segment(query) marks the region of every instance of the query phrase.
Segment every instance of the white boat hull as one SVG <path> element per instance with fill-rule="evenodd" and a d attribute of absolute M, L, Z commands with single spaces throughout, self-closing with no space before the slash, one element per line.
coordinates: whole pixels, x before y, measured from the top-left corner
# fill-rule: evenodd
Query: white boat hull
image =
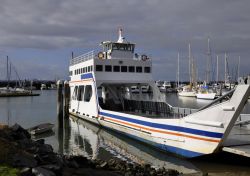
<path fill-rule="evenodd" d="M 204 99 L 211 100 L 215 99 L 216 93 L 197 93 L 196 95 L 197 99 Z"/>
<path fill-rule="evenodd" d="M 184 91 L 182 91 L 178 93 L 179 96 L 186 97 L 196 97 L 196 93 L 192 91 L 188 92 Z"/>

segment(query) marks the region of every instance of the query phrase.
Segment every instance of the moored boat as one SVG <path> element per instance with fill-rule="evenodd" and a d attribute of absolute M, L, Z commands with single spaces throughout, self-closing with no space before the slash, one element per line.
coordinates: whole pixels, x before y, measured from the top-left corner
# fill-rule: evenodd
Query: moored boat
<path fill-rule="evenodd" d="M 44 124 L 40 124 L 35 126 L 28 129 L 29 133 L 33 135 L 37 135 L 48 132 L 51 132 L 54 126 L 54 124 L 48 123 L 42 123 Z"/>
<path fill-rule="evenodd" d="M 101 43 L 102 50 L 96 54 L 92 51 L 80 56 L 71 59 L 69 68 L 70 78 L 71 99 L 69 110 L 70 114 L 80 118 L 131 137 L 151 145 L 159 149 L 177 154 L 188 158 L 205 155 L 220 151 L 222 146 L 244 106 L 244 104 L 250 93 L 250 85 L 238 85 L 230 100 L 222 103 L 212 105 L 193 113 L 174 116 L 175 108 L 166 102 L 155 83 L 152 77 L 152 60 L 145 55 L 141 55 L 135 54 L 135 44 L 125 41 L 119 30 L 119 38 L 117 42 L 107 41 Z M 152 95 L 146 100 L 141 96 L 137 96 L 138 99 L 133 99 L 130 95 L 123 93 L 126 87 L 137 86 L 140 92 L 142 86 L 149 86 L 152 91 Z"/>

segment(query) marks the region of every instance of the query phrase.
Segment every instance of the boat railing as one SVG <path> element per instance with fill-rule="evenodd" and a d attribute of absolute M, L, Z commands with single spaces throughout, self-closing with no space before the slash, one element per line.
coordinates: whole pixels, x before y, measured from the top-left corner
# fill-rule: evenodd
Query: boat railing
<path fill-rule="evenodd" d="M 83 62 L 90 60 L 95 58 L 94 50 L 89 52 L 88 52 L 82 55 L 75 57 L 70 60 L 70 66 Z"/>
<path fill-rule="evenodd" d="M 185 108 L 177 107 L 172 107 L 171 110 L 174 117 L 179 118 L 184 117 L 190 114 L 194 113 L 198 111 L 198 109 Z"/>

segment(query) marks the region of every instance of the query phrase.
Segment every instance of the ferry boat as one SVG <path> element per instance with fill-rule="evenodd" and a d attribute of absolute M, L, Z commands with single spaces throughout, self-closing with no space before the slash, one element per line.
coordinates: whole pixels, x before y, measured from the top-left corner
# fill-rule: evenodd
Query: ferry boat
<path fill-rule="evenodd" d="M 191 158 L 209 154 L 220 151 L 229 134 L 245 104 L 250 93 L 250 85 L 239 85 L 235 90 L 230 100 L 220 103 L 211 105 L 198 111 L 184 115 L 179 113 L 179 109 L 172 106 L 166 102 L 164 97 L 160 92 L 152 77 L 152 59 L 144 55 L 139 55 L 135 53 L 135 44 L 127 41 L 122 36 L 122 30 L 119 30 L 119 37 L 117 42 L 107 41 L 101 42 L 102 50 L 99 52 L 92 51 L 77 57 L 71 58 L 69 67 L 70 81 L 70 102 L 69 113 L 77 117 L 126 135 L 132 138 L 143 142 L 165 151 L 171 152 L 184 157 Z M 125 87 L 137 86 L 140 92 L 136 99 L 130 94 L 126 94 Z M 141 88 L 143 86 L 149 86 L 152 93 L 147 99 L 143 98 Z"/>

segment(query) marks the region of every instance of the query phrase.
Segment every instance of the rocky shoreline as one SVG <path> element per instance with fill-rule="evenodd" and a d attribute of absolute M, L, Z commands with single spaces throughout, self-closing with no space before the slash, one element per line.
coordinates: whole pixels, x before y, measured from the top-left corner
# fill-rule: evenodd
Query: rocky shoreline
<path fill-rule="evenodd" d="M 24 129 L 20 125 L 16 124 L 12 127 L 8 127 L 0 124 L 0 164 L 8 165 L 19 170 L 18 175 L 23 176 L 78 176 L 82 175 L 105 176 L 105 175 L 112 176 L 118 176 L 122 175 L 127 176 L 174 176 L 183 175 L 175 170 L 168 169 L 162 168 L 156 169 L 150 166 L 149 164 L 143 165 L 127 163 L 124 161 L 113 159 L 108 160 L 110 161 L 94 160 L 89 160 L 82 156 L 66 156 L 55 153 L 50 145 L 44 143 L 44 139 L 32 140 L 30 134 Z"/>

